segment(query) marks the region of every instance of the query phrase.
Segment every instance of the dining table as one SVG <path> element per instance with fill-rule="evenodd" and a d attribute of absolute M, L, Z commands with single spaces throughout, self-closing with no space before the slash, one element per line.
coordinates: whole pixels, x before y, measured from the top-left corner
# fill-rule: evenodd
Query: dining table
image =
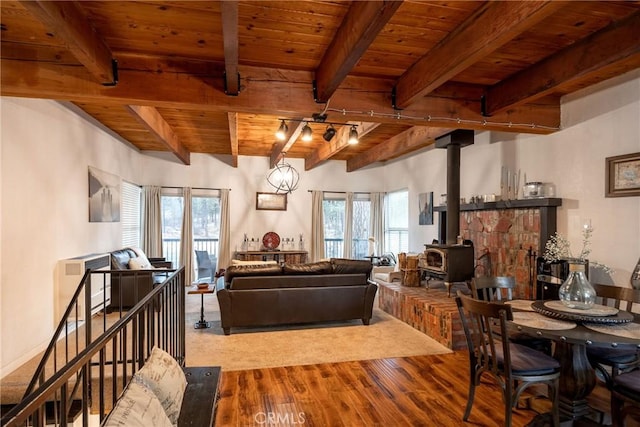
<path fill-rule="evenodd" d="M 559 301 L 544 301 L 514 300 L 505 302 L 512 306 L 513 319 L 509 324 L 510 329 L 536 337 L 549 339 L 554 342 L 553 356 L 560 362 L 559 397 L 559 408 L 562 419 L 572 422 L 584 418 L 593 412 L 586 399 L 596 386 L 596 373 L 587 356 L 587 348 L 598 347 L 628 349 L 635 349 L 640 352 L 640 315 L 608 306 L 596 305 L 587 310 L 573 309 L 566 307 Z"/>

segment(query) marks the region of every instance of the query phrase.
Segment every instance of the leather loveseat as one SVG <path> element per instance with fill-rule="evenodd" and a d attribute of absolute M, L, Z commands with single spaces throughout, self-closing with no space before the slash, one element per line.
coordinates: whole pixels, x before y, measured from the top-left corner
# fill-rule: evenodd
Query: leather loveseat
<path fill-rule="evenodd" d="M 163 258 L 147 258 L 145 254 L 140 249 L 126 248 L 111 252 L 111 309 L 131 308 L 152 290 L 154 285 L 162 283 L 168 276 L 167 272 L 171 271 L 172 264 Z"/>
<path fill-rule="evenodd" d="M 232 327 L 248 327 L 361 319 L 366 326 L 370 322 L 377 285 L 369 279 L 372 266 L 370 261 L 343 259 L 335 259 L 307 264 L 265 265 L 231 265 L 226 270 L 224 288 L 218 291 L 218 299 L 221 315 L 221 325 L 225 334 L 229 336 Z"/>

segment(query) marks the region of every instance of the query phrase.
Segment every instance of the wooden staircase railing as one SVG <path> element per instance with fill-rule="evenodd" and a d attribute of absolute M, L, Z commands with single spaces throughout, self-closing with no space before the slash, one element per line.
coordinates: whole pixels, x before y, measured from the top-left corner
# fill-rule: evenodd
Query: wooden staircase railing
<path fill-rule="evenodd" d="M 84 427 L 89 425 L 90 414 L 102 421 L 132 377 L 144 364 L 153 347 L 157 346 L 168 352 L 183 366 L 185 355 L 185 302 L 184 269 L 182 268 L 169 274 L 166 280 L 143 298 L 127 312 L 119 311 L 110 315 L 105 313 L 91 317 L 90 292 L 85 292 L 86 323 L 78 321 L 78 298 L 84 286 L 90 285 L 91 277 L 98 272 L 87 270 L 48 347 L 21 402 L 1 417 L 1 426 L 43 426 L 47 425 L 64 426 L 80 417 Z M 92 338 L 92 323 L 100 328 L 98 337 Z M 85 345 L 80 344 L 81 334 L 84 338 Z M 108 274 L 109 270 L 100 273 Z"/>

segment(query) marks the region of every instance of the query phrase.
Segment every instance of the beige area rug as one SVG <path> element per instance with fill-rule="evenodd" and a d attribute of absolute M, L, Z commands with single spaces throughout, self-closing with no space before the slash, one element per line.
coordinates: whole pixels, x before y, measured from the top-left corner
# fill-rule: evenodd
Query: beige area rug
<path fill-rule="evenodd" d="M 451 353 L 452 351 L 426 335 L 381 310 L 376 308 L 370 326 L 363 325 L 360 320 L 304 325 L 292 325 L 273 327 L 247 328 L 232 328 L 231 335 L 225 336 L 220 325 L 220 315 L 215 295 L 205 295 L 205 320 L 211 321 L 211 328 L 203 329 L 194 329 L 194 324 L 200 317 L 200 296 L 187 295 L 186 366 L 221 366 L 223 371 L 242 370 L 286 366 L 403 357 L 419 355 Z"/>

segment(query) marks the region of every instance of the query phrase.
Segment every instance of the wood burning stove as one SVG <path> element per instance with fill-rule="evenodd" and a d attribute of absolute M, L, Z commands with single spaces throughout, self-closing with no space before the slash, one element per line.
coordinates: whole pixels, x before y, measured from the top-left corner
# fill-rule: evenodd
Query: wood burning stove
<path fill-rule="evenodd" d="M 452 283 L 469 281 L 474 277 L 475 259 L 473 244 L 425 244 L 424 257 L 422 263 L 421 269 L 428 278 L 435 278 L 444 281 L 449 292 Z"/>

